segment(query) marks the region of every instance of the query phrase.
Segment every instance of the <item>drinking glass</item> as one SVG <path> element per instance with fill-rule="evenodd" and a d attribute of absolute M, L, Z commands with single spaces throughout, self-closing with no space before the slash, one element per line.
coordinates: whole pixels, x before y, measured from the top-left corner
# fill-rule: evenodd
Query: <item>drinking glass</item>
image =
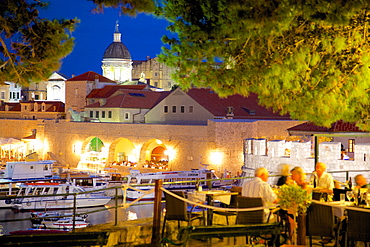
<path fill-rule="evenodd" d="M 354 196 L 354 195 L 353 191 L 347 191 L 346 194 L 348 201 L 351 201 Z"/>
<path fill-rule="evenodd" d="M 345 197 L 346 195 L 341 193 L 340 195 L 340 199 L 341 205 L 345 205 Z"/>

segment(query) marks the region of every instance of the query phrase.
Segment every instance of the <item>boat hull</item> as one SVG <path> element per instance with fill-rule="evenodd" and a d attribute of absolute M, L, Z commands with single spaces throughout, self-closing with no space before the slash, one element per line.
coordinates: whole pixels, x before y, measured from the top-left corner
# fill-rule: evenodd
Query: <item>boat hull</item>
<path fill-rule="evenodd" d="M 60 199 L 56 198 L 42 197 L 44 198 L 28 198 L 24 200 L 16 202 L 12 205 L 14 209 L 20 211 L 43 210 L 48 209 L 46 210 L 54 209 L 52 210 L 61 209 L 69 209 L 74 207 L 74 201 L 73 197 L 65 199 L 64 198 Z M 91 197 L 80 198 L 82 197 L 76 199 L 76 208 L 92 207 L 103 206 L 107 204 L 111 199 L 110 197 L 97 197 L 89 196 Z"/>

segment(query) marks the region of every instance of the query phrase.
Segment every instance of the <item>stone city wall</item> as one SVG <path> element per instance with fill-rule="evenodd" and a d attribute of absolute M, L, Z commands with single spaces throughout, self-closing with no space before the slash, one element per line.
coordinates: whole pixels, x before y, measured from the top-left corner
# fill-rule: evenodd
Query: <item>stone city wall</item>
<path fill-rule="evenodd" d="M 36 135 L 39 148 L 37 152 L 41 158 L 57 160 L 61 164 L 76 167 L 85 149 L 80 145 L 86 145 L 88 138 L 99 137 L 108 149 L 112 143 L 117 142 L 120 138 L 129 140 L 135 147 L 140 149 L 140 155 L 139 166 L 145 162 L 145 147 L 154 140 L 158 139 L 167 147 L 173 148 L 177 154 L 170 160 L 169 167 L 173 170 L 189 170 L 193 168 L 199 168 L 200 164 L 209 164 L 209 168 L 213 169 L 220 174 L 227 170 L 234 175 L 240 171 L 243 164 L 243 139 L 261 136 L 272 139 L 277 137 L 284 138 L 289 138 L 286 129 L 301 123 L 300 121 L 259 121 L 255 120 L 241 121 L 231 121 L 209 120 L 207 125 L 202 126 L 188 125 L 138 124 L 106 123 L 76 122 L 70 122 L 66 120 L 0 120 L 0 137 L 21 139 L 32 134 L 32 130 L 36 129 Z M 220 161 L 215 161 L 210 158 L 211 152 L 221 152 Z M 108 157 L 107 164 L 114 161 Z"/>
<path fill-rule="evenodd" d="M 310 142 L 293 142 L 289 143 L 284 140 L 267 141 L 266 139 L 255 139 L 245 139 L 245 151 L 244 170 L 248 175 L 253 176 L 254 169 L 261 167 L 266 167 L 272 175 L 280 174 L 280 164 L 287 164 L 291 166 L 291 168 L 298 166 L 302 167 L 306 173 L 311 173 L 314 169 L 315 164 L 314 153 L 314 148 Z M 327 171 L 332 172 L 334 179 L 344 182 L 346 181 L 346 171 L 349 171 L 349 176 L 353 177 L 358 174 L 363 174 L 368 178 L 370 177 L 370 173 L 364 170 L 370 170 L 370 143 L 366 143 L 356 144 L 354 150 L 354 160 L 341 160 L 341 142 L 323 142 L 319 144 L 319 161 L 327 164 Z M 275 179 L 272 178 L 270 182 L 274 183 Z"/>

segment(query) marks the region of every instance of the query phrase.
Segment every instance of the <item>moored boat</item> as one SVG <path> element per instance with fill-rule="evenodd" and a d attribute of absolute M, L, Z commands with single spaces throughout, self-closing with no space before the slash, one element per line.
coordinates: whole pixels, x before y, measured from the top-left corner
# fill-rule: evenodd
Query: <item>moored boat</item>
<path fill-rule="evenodd" d="M 168 171 L 149 173 L 141 173 L 137 170 L 131 170 L 130 173 L 124 181 L 129 185 L 140 185 L 138 186 L 134 186 L 135 189 L 127 189 L 126 196 L 126 200 L 132 201 L 142 197 L 140 200 L 148 201 L 150 200 L 154 200 L 154 193 L 145 194 L 149 191 L 155 187 L 152 185 L 147 185 L 154 183 L 154 180 L 162 179 L 164 183 L 163 187 L 170 190 L 194 190 L 196 186 L 200 186 L 204 188 L 214 187 L 218 187 L 221 185 L 220 181 L 214 181 L 210 182 L 200 181 L 198 180 L 217 179 L 218 178 L 213 171 L 204 169 L 195 169 L 190 171 Z M 166 182 L 173 182 L 167 185 Z"/>
<path fill-rule="evenodd" d="M 25 230 L 12 231 L 8 233 L 11 235 L 23 235 L 48 234 L 53 234 L 68 233 L 69 231 L 70 230 L 57 229 L 53 229 L 35 228 L 29 228 Z"/>
<path fill-rule="evenodd" d="M 73 227 L 76 228 L 82 228 L 86 227 L 90 225 L 90 223 L 84 219 L 80 217 L 76 217 L 74 223 L 72 217 L 64 217 L 66 218 L 61 218 L 55 221 L 43 221 L 42 220 L 41 225 L 48 229 L 72 229 Z"/>
<path fill-rule="evenodd" d="M 76 194 L 76 208 L 89 207 L 102 206 L 108 203 L 112 199 L 109 197 L 100 195 L 96 195 L 91 193 L 87 193 L 82 187 L 68 183 L 60 183 L 38 182 L 36 183 L 23 183 L 19 185 L 18 198 L 10 200 L 10 203 L 14 209 L 22 211 L 40 210 L 61 209 L 68 209 L 74 207 L 74 194 Z M 35 196 L 33 197 L 22 197 L 23 196 Z M 38 197 L 39 195 L 44 197 Z"/>

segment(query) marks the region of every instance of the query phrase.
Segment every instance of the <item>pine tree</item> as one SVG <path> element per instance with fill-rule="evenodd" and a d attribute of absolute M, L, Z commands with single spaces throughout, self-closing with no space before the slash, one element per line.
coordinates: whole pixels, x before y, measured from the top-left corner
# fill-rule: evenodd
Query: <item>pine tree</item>
<path fill-rule="evenodd" d="M 72 51 L 73 45 L 73 39 L 71 35 L 77 20 L 51 20 L 40 18 L 38 15 L 41 8 L 48 6 L 44 2 L 36 0 L 2 0 L 0 4 L 0 84 L 9 81 L 26 86 L 30 83 L 45 80 L 51 75 L 53 71 L 57 71 L 60 66 L 60 60 L 66 56 Z"/>
<path fill-rule="evenodd" d="M 194 87 L 210 87 L 222 97 L 238 93 L 247 96 L 251 92 L 259 94 L 259 104 L 282 114 L 290 114 L 293 119 L 309 120 L 319 125 L 327 126 L 340 119 L 350 122 L 355 122 L 363 129 L 370 129 L 370 104 L 368 92 L 370 85 L 370 50 L 368 26 L 370 1 L 357 0 L 282 0 L 278 1 L 262 0 L 204 0 L 200 1 L 190 0 L 166 0 L 159 13 L 170 22 L 169 30 L 178 36 L 162 38 L 165 44 L 160 59 L 169 65 L 178 68 L 173 76 L 183 89 Z"/>

